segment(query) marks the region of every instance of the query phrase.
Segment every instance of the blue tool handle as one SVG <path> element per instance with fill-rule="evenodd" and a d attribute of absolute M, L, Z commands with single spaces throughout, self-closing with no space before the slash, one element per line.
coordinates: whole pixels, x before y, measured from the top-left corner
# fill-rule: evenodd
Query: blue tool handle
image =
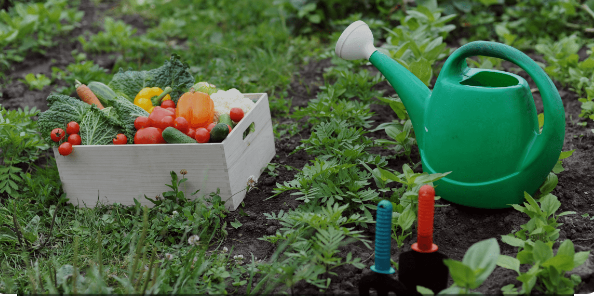
<path fill-rule="evenodd" d="M 391 266 L 390 260 L 391 256 L 390 252 L 391 246 L 391 234 L 392 212 L 392 203 L 386 200 L 382 200 L 378 205 L 377 210 L 375 240 L 375 264 L 370 268 L 375 272 L 385 274 L 392 274 L 396 272 Z"/>

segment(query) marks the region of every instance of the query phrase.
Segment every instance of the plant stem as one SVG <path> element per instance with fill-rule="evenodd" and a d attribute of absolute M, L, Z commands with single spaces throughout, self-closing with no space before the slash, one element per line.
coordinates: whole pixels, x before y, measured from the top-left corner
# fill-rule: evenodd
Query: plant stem
<path fill-rule="evenodd" d="M 593 12 L 587 4 L 583 4 L 581 7 L 591 16 L 592 16 L 593 19 L 594 17 L 594 10 Z"/>

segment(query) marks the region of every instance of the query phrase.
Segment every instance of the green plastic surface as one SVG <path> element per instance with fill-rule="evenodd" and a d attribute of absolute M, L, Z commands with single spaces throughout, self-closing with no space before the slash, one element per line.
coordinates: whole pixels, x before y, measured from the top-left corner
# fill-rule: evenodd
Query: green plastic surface
<path fill-rule="evenodd" d="M 565 114 L 561 99 L 555 85 L 540 67 L 524 53 L 512 47 L 495 42 L 475 41 L 462 46 L 451 55 L 443 66 L 432 92 L 416 77 L 397 62 L 376 50 L 371 56 L 370 61 L 387 79 L 401 98 L 411 119 L 420 151 L 423 171 L 431 174 L 453 172 L 435 183 L 437 195 L 451 202 L 478 208 L 506 208 L 513 204 L 521 204 L 524 199 L 524 191 L 533 194 L 544 181 L 558 160 L 564 140 L 565 130 Z M 541 134 L 539 130 L 536 110 L 528 82 L 520 76 L 502 71 L 468 68 L 465 58 L 478 55 L 500 58 L 516 64 L 529 74 L 536 84 L 541 95 L 544 106 L 544 126 Z"/>

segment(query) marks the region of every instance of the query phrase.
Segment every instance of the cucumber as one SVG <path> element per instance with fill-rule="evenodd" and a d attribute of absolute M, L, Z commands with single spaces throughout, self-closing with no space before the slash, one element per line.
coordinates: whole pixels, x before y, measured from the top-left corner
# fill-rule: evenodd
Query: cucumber
<path fill-rule="evenodd" d="M 219 116 L 219 120 L 218 123 L 224 123 L 232 127 L 233 127 L 233 121 L 231 119 L 229 114 L 223 114 Z"/>
<path fill-rule="evenodd" d="M 210 133 L 210 138 L 211 142 L 221 142 L 226 138 L 229 133 L 229 126 L 225 123 L 218 123 L 213 128 Z"/>
<path fill-rule="evenodd" d="M 116 93 L 110 88 L 106 85 L 100 82 L 94 81 L 92 81 L 87 85 L 96 96 L 104 107 L 108 107 L 113 106 L 113 101 L 116 100 Z"/>
<path fill-rule="evenodd" d="M 197 143 L 197 141 L 186 135 L 182 132 L 172 127 L 167 127 L 164 131 L 163 129 L 162 135 L 163 139 L 168 143 Z"/>

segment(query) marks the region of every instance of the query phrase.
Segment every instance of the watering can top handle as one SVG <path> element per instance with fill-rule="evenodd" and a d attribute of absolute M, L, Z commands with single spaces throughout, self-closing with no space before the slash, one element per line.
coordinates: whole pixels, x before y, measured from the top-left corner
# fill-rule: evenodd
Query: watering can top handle
<path fill-rule="evenodd" d="M 475 41 L 467 44 L 456 50 L 445 63 L 442 69 L 442 73 L 450 77 L 461 76 L 469 70 L 466 62 L 466 58 L 474 56 L 486 56 L 498 58 L 506 60 L 519 66 L 530 75 L 536 84 L 540 92 L 544 107 L 544 115 L 545 121 L 542 132 L 539 136 L 535 144 L 536 150 L 546 149 L 547 144 L 550 145 L 549 141 L 555 141 L 555 146 L 560 145 L 559 150 L 562 148 L 565 131 L 565 114 L 562 102 L 557 89 L 549 77 L 540 66 L 524 53 L 510 46 L 501 43 L 482 41 Z M 533 151 L 533 154 L 539 154 L 540 151 Z M 535 161 L 531 159 L 527 162 Z"/>

